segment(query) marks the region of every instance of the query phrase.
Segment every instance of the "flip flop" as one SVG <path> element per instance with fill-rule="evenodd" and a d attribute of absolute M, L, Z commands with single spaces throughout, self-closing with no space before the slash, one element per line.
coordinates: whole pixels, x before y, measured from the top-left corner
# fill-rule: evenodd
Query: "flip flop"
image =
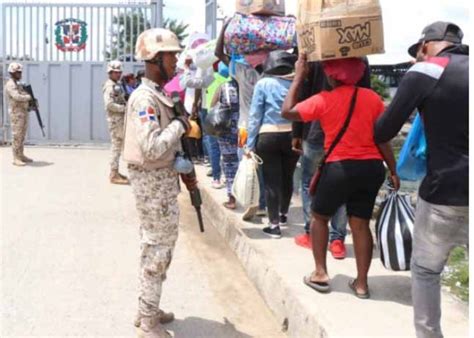
<path fill-rule="evenodd" d="M 361 293 L 357 292 L 355 285 L 356 279 L 352 279 L 354 280 L 350 280 L 348 284 L 350 288 L 353 292 L 356 297 L 362 299 L 369 299 L 370 297 L 370 293 L 368 289 L 365 293 Z"/>
<path fill-rule="evenodd" d="M 326 293 L 330 292 L 330 288 L 329 283 L 325 282 L 315 282 L 311 281 L 311 274 L 309 275 L 304 277 L 303 282 L 309 287 L 321 293 Z"/>

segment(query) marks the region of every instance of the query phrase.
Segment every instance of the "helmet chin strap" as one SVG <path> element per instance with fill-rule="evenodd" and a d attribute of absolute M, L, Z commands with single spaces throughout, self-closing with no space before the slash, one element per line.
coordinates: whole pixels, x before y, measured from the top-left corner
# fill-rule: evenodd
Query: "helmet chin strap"
<path fill-rule="evenodd" d="M 169 80 L 166 70 L 164 66 L 163 57 L 162 53 L 158 53 L 158 55 L 153 59 L 146 62 L 148 62 L 157 65 L 161 74 L 162 78 L 164 82 L 168 82 Z"/>

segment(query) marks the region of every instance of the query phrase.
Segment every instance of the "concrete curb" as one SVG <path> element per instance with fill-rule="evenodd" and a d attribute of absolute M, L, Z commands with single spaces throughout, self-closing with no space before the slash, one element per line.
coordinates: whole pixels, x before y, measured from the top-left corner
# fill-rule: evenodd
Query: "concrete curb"
<path fill-rule="evenodd" d="M 203 200 L 203 212 L 206 217 L 224 238 L 240 260 L 250 279 L 258 290 L 266 303 L 274 314 L 277 320 L 282 326 L 282 330 L 286 332 L 289 337 L 301 338 L 318 337 L 328 337 L 326 330 L 309 308 L 305 310 L 305 305 L 301 303 L 297 296 L 290 292 L 289 284 L 269 265 L 266 255 L 253 245 L 248 238 L 241 230 L 239 224 L 241 221 L 238 214 L 233 213 L 229 211 L 218 201 L 212 195 L 212 190 L 205 186 L 200 186 Z M 308 335 L 309 331 L 315 334 Z"/>

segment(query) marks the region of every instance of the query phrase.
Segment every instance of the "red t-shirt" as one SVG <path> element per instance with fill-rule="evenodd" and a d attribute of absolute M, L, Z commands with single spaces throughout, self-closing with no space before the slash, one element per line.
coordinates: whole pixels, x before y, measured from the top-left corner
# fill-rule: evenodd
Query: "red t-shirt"
<path fill-rule="evenodd" d="M 383 159 L 374 141 L 374 125 L 377 119 L 384 111 L 384 103 L 375 91 L 364 88 L 359 88 L 355 107 L 351 121 L 347 130 L 343 137 L 331 154 L 327 162 L 334 162 L 344 160 L 358 160 Z M 355 87 L 346 85 L 335 88 L 331 91 L 324 91 L 296 105 L 296 109 L 300 115 L 302 120 L 306 122 L 319 120 L 321 127 L 325 134 L 325 151 L 327 151 L 341 129 L 347 117 L 349 111 L 350 103 Z"/>

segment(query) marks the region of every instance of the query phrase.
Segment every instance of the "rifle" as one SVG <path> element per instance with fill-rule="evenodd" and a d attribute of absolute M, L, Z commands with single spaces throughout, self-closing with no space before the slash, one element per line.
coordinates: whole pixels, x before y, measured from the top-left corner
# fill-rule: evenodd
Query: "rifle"
<path fill-rule="evenodd" d="M 204 227 L 202 215 L 201 210 L 202 200 L 199 188 L 195 186 L 195 188 L 189 191 L 191 202 L 195 209 L 197 214 L 200 230 L 202 232 L 204 232 Z M 171 95 L 174 105 L 174 111 L 176 116 L 186 116 L 187 114 L 185 109 L 183 105 L 177 92 L 173 92 Z M 187 142 L 185 142 L 185 137 L 181 138 L 183 152 L 185 157 L 192 162 L 191 153 L 188 147 Z M 196 177 L 194 166 L 192 172 L 188 174 L 181 174 L 181 176 L 186 176 L 195 179 Z"/>
<path fill-rule="evenodd" d="M 22 85 L 23 89 L 30 95 L 32 99 L 29 103 L 29 109 L 34 111 L 36 115 L 38 122 L 39 125 L 41 129 L 43 137 L 46 137 L 44 129 L 45 128 L 39 111 L 39 107 L 38 102 L 35 97 L 31 85 L 25 85 Z"/>

